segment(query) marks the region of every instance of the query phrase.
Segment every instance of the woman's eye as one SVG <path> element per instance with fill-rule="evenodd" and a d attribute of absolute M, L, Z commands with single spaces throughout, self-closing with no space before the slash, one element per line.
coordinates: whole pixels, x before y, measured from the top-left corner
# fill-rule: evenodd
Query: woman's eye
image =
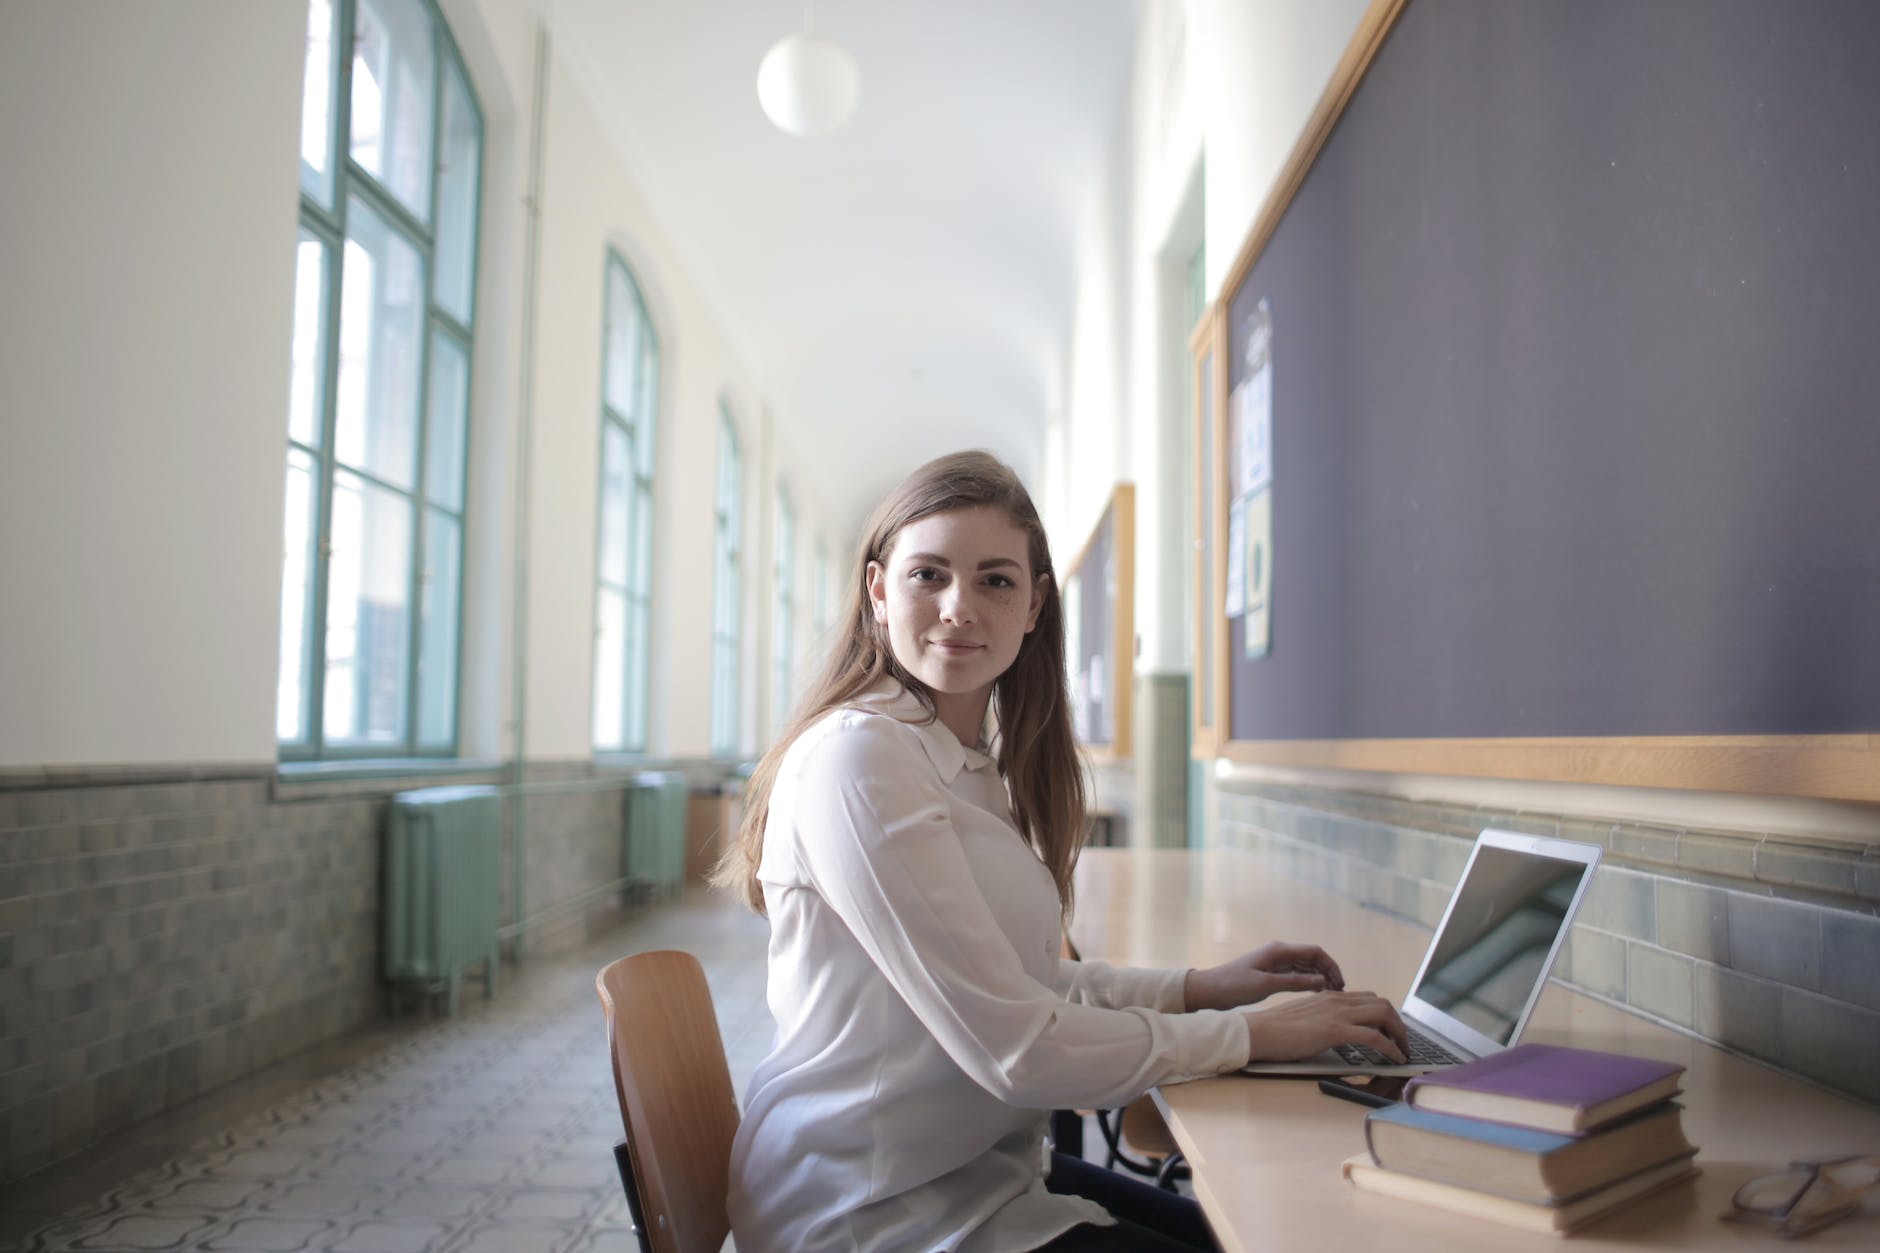
<path fill-rule="evenodd" d="M 919 582 L 932 582 L 942 577 L 937 569 L 930 567 L 921 567 L 910 572 L 910 577 Z"/>
<path fill-rule="evenodd" d="M 1017 585 L 1010 577 L 1003 575 L 992 575 L 988 581 L 990 586 L 999 590 L 1009 590 Z"/>

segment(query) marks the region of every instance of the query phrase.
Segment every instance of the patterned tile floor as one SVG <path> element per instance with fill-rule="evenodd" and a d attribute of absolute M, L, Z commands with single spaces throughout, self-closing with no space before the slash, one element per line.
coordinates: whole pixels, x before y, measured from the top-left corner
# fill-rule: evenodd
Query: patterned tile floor
<path fill-rule="evenodd" d="M 318 1049 L 125 1133 L 79 1156 L 0 1191 L 0 1248 L 49 1253 L 133 1250 L 326 1251 L 337 1253 L 571 1253 L 634 1248 L 610 1149 L 620 1129 L 593 975 L 606 961 L 633 951 L 676 946 L 697 954 L 707 969 L 738 1092 L 768 1044 L 770 1020 L 762 999 L 766 925 L 748 912 L 699 891 L 676 904 L 643 908 L 599 940 L 504 971 L 506 982 L 491 1003 L 468 997 L 458 1018 L 409 1020 Z"/>

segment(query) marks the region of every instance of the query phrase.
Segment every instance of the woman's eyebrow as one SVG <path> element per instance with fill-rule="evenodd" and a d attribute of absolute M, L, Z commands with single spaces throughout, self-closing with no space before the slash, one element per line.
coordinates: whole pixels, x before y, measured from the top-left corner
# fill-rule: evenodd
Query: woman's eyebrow
<path fill-rule="evenodd" d="M 918 552 L 907 555 L 907 561 L 941 566 L 951 568 L 952 564 L 948 558 L 939 554 L 928 552 Z M 979 562 L 977 569 L 982 570 L 1001 567 L 1022 568 L 1021 563 L 1014 559 L 1005 557 L 995 557 Z"/>

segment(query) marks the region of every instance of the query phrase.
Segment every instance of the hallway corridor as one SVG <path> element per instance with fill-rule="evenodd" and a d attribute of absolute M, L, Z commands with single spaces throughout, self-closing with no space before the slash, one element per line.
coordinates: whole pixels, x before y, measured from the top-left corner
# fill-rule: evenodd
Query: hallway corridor
<path fill-rule="evenodd" d="M 610 1148 L 621 1132 L 594 978 L 605 962 L 633 951 L 673 946 L 696 953 L 708 972 L 738 1092 L 768 1045 L 769 1017 L 762 1001 L 766 924 L 742 908 L 699 888 L 676 904 L 638 909 L 608 933 L 577 948 L 505 968 L 498 996 L 486 1003 L 472 990 L 454 1021 L 417 1015 L 314 1050 L 111 1139 L 67 1161 L 0 1190 L 0 1248 L 40 1251 L 195 1250 L 366 1253 L 581 1253 L 634 1247 Z"/>

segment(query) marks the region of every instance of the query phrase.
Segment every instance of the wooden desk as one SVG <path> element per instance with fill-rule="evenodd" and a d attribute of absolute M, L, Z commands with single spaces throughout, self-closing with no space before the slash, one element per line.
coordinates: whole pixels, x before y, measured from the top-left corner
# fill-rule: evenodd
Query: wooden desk
<path fill-rule="evenodd" d="M 1554 1247 L 1558 1239 L 1359 1191 L 1341 1179 L 1339 1163 L 1363 1149 L 1363 1107 L 1321 1095 L 1312 1081 L 1232 1076 L 1164 1087 L 1156 1095 L 1193 1170 L 1194 1188 L 1225 1250 L 1234 1251 L 1524 1249 Z M 1699 1154 L 1701 1177 L 1593 1224 L 1569 1238 L 1577 1248 L 1606 1248 L 1644 1244 L 1710 1248 L 1790 1248 L 1772 1234 L 1718 1221 L 1740 1183 L 1797 1159 L 1880 1152 L 1880 1111 L 1834 1096 L 1560 986 L 1549 985 L 1524 1038 L 1674 1060 L 1685 1065 L 1684 1125 Z M 1427 945 L 1427 931 L 1267 870 L 1254 854 L 1227 850 L 1100 849 L 1087 851 L 1079 864 L 1073 938 L 1083 953 L 1117 963 L 1152 966 L 1207 966 L 1271 938 L 1320 943 L 1338 960 L 1350 986 L 1401 998 Z M 1809 1249 L 1880 1248 L 1880 1198 L 1870 1197 L 1866 1212 L 1805 1239 Z"/>

